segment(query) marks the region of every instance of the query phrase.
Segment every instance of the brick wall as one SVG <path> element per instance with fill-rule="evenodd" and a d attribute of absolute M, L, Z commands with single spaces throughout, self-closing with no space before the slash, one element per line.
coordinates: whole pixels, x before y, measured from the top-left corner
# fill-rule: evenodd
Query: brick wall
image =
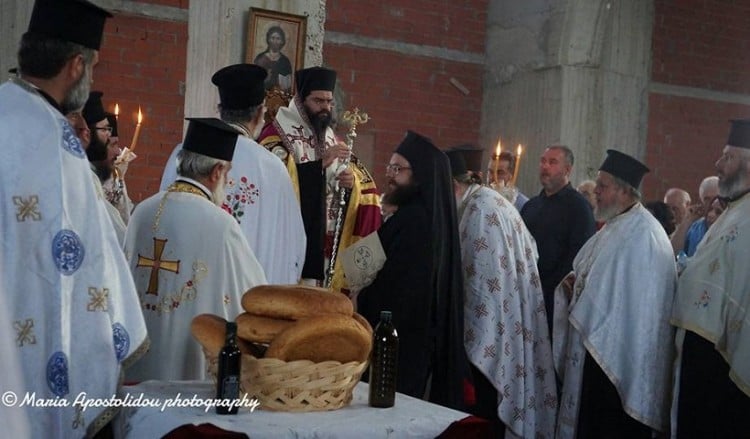
<path fill-rule="evenodd" d="M 750 1 L 732 2 L 717 0 L 656 0 L 653 39 L 652 81 L 671 85 L 693 87 L 703 91 L 750 95 L 750 26 Z M 647 154 L 646 160 L 653 172 L 644 181 L 645 199 L 661 199 L 666 189 L 673 186 L 685 188 L 697 199 L 697 188 L 702 178 L 715 173 L 713 165 L 726 141 L 729 126 L 728 119 L 750 117 L 750 106 L 716 100 L 709 92 L 694 98 L 651 93 L 649 99 Z"/>
<path fill-rule="evenodd" d="M 139 104 L 144 115 L 144 119 L 135 152 L 139 156 L 130 166 L 126 179 L 130 196 L 135 201 L 139 201 L 157 192 L 165 162 L 174 147 L 182 138 L 184 106 L 184 92 L 186 72 L 186 51 L 188 28 L 188 22 L 175 22 L 119 13 L 107 21 L 99 64 L 95 71 L 92 89 L 104 91 L 103 101 L 108 111 L 113 111 L 115 103 L 119 103 L 120 111 L 118 126 L 121 145 L 129 145 L 134 134 Z M 187 0 L 155 0 L 143 2 L 187 9 Z"/>
<path fill-rule="evenodd" d="M 357 131 L 373 136 L 375 146 L 371 167 L 379 187 L 383 188 L 385 167 L 395 146 L 399 143 L 407 129 L 412 129 L 431 138 L 439 146 L 443 148 L 466 142 L 478 143 L 481 105 L 483 66 L 423 56 L 413 56 L 397 52 L 326 43 L 323 50 L 324 64 L 339 71 L 340 86 L 345 94 L 344 108 L 358 106 L 366 111 L 373 119 Z M 356 0 L 328 0 L 327 6 L 326 30 L 392 42 L 448 49 L 473 54 L 484 54 L 487 1 L 408 1 L 364 2 Z M 449 82 L 453 77 L 471 91 L 466 96 Z"/>
<path fill-rule="evenodd" d="M 337 70 L 345 101 L 339 105 L 346 109 L 357 106 L 367 112 L 373 119 L 359 130 L 359 139 L 375 145 L 368 155 L 372 170 L 380 188 L 384 183 L 384 168 L 393 150 L 407 129 L 412 129 L 430 137 L 441 147 L 467 142 L 478 142 L 481 104 L 483 67 L 476 64 L 456 62 L 423 56 L 405 55 L 397 52 L 326 43 L 323 48 L 324 64 Z M 116 101 L 120 106 L 120 137 L 126 146 L 132 137 L 138 105 L 142 107 L 145 117 L 136 151 L 139 157 L 131 166 L 127 178 L 129 193 L 137 202 L 156 192 L 166 159 L 182 135 L 187 32 L 188 22 L 171 22 L 118 13 L 106 26 L 104 42 L 95 76 L 94 89 L 105 91 L 104 104 L 111 111 Z M 348 34 L 483 55 L 485 39 L 486 0 L 460 2 L 444 1 L 416 1 L 363 2 L 356 0 L 328 0 L 326 30 Z M 155 0 L 143 2 L 186 8 L 187 0 Z M 454 77 L 471 91 L 466 96 L 448 82 Z"/>

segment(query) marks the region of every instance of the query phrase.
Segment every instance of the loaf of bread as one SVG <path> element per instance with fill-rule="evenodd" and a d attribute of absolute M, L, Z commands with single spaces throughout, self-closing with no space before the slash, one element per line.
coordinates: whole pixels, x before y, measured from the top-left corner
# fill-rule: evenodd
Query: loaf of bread
<path fill-rule="evenodd" d="M 362 326 L 367 331 L 371 338 L 372 338 L 373 334 L 373 329 L 372 327 L 365 317 L 360 314 L 355 312 L 353 315 L 354 320 Z"/>
<path fill-rule="evenodd" d="M 300 285 L 261 285 L 251 289 L 244 294 L 242 300 L 242 306 L 248 313 L 259 316 L 290 320 L 296 320 L 307 317 L 328 314 L 338 314 L 351 317 L 353 312 L 353 306 L 350 299 L 344 295 L 327 289 Z"/>
<path fill-rule="evenodd" d="M 219 316 L 211 314 L 200 314 L 192 319 L 191 324 L 191 333 L 196 340 L 201 344 L 211 356 L 217 356 L 221 350 L 225 343 L 226 333 L 226 320 Z M 237 342 L 240 351 L 244 354 L 250 354 L 256 356 L 262 353 L 260 349 L 247 341 L 243 340 L 238 337 Z"/>
<path fill-rule="evenodd" d="M 269 343 L 281 332 L 293 324 L 294 321 L 254 315 L 249 313 L 244 313 L 237 316 L 236 320 L 238 328 L 238 337 L 251 342 L 260 343 Z"/>
<path fill-rule="evenodd" d="M 368 359 L 372 345 L 372 336 L 364 327 L 350 316 L 334 314 L 327 314 L 301 319 L 277 335 L 271 342 L 266 353 L 266 358 L 276 358 L 284 361 L 309 360 L 314 362 L 337 361 L 344 363 L 355 361 L 363 362 Z"/>

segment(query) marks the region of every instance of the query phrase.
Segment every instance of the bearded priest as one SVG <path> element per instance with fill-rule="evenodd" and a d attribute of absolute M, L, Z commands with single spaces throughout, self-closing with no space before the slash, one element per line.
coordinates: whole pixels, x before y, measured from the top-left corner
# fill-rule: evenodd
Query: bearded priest
<path fill-rule="evenodd" d="M 219 119 L 202 119 L 192 118 L 189 124 L 183 146 L 177 157 L 177 180 L 165 190 L 139 203 L 132 216 L 126 234 L 125 249 L 140 298 L 145 319 L 152 342 L 150 350 L 128 376 L 128 380 L 185 380 L 205 378 L 205 360 L 199 344 L 191 338 L 190 325 L 193 317 L 202 313 L 211 313 L 232 320 L 242 312 L 241 295 L 254 286 L 266 283 L 266 277 L 237 222 L 219 207 L 223 200 L 227 174 L 230 169 L 239 132 Z"/>

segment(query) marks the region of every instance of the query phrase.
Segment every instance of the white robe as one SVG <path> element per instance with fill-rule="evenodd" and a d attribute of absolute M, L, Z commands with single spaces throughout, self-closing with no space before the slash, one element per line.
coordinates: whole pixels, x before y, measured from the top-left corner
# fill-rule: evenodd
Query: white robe
<path fill-rule="evenodd" d="M 116 206 L 107 201 L 105 193 L 101 182 L 98 176 L 93 169 L 91 174 L 97 198 L 104 207 L 107 212 L 109 219 L 121 247 L 123 247 L 126 228 L 126 224 L 123 220 Z"/>
<path fill-rule="evenodd" d="M 461 218 L 460 222 L 461 250 L 465 286 L 464 317 L 465 346 L 470 360 L 494 385 L 498 394 L 498 416 L 511 433 L 524 438 L 553 438 L 557 405 L 555 376 L 543 297 L 537 266 L 537 252 L 535 243 L 514 206 L 498 193 L 489 188 L 472 185 L 460 204 Z"/>
<path fill-rule="evenodd" d="M 587 350 L 616 388 L 625 412 L 639 422 L 659 431 L 665 431 L 668 427 L 674 332 L 669 323 L 676 279 L 676 269 L 671 245 L 662 225 L 638 202 L 628 211 L 608 221 L 603 228 L 585 243 L 574 260 L 573 269 L 576 276 L 573 298 L 569 303 L 561 285 L 555 290 L 555 304 L 553 345 L 556 367 L 563 384 L 557 431 L 558 438 L 574 438 L 577 430 L 584 359 Z"/>
<path fill-rule="evenodd" d="M 750 268 L 746 265 L 750 257 L 750 194 L 730 204 L 708 230 L 680 278 L 671 321 L 678 328 L 677 341 L 678 349 L 682 347 L 685 330 L 689 330 L 712 342 L 730 366 L 730 377 L 740 390 L 750 397 L 750 311 Z M 676 385 L 674 395 L 673 418 L 675 422 L 679 389 Z M 679 385 L 681 358 L 676 359 L 676 372 L 675 383 Z"/>
<path fill-rule="evenodd" d="M 222 207 L 234 216 L 263 269 L 270 284 L 297 284 L 300 279 L 305 256 L 306 238 L 299 204 L 286 169 L 276 156 L 246 136 L 238 136 L 237 144 L 228 177 L 226 193 L 227 198 Z M 176 178 L 176 157 L 182 145 L 178 145 L 172 153 L 165 168 L 161 183 L 160 190 L 165 190 Z"/>
<path fill-rule="evenodd" d="M 89 399 L 109 399 L 117 391 L 122 369 L 126 368 L 144 352 L 148 344 L 146 330 L 132 278 L 103 204 L 97 199 L 86 155 L 74 131 L 65 118 L 24 81 L 0 85 L 0 201 L 4 206 L 0 211 L 1 252 L 0 281 L 4 285 L 2 300 L 11 323 L 2 330 L 14 337 L 16 353 L 22 368 L 22 388 L 37 398 L 65 398 L 69 407 L 48 408 L 25 406 L 25 412 L 31 421 L 31 437 L 81 437 L 99 430 L 116 413 L 116 409 L 90 408 L 84 411 L 72 402 L 84 391 Z"/>
<path fill-rule="evenodd" d="M 180 178 L 204 195 L 185 192 L 160 192 L 140 203 L 133 212 L 126 233 L 125 250 L 140 298 L 151 341 L 151 349 L 127 376 L 128 380 L 189 380 L 206 378 L 206 364 L 200 345 L 191 337 L 191 318 L 203 313 L 219 315 L 230 321 L 242 312 L 241 297 L 248 289 L 267 282 L 264 273 L 235 220 L 206 197 L 210 192 L 198 182 Z"/>

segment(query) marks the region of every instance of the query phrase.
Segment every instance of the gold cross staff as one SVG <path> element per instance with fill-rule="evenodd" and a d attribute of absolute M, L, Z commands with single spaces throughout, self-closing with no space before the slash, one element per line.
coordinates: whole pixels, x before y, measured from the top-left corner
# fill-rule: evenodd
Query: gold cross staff
<path fill-rule="evenodd" d="M 146 294 L 157 295 L 158 297 L 158 274 L 160 269 L 170 271 L 175 273 L 179 273 L 179 268 L 180 260 L 172 261 L 161 260 L 161 257 L 168 239 L 158 239 L 154 237 L 154 255 L 152 260 L 139 254 L 138 257 L 137 267 L 150 267 L 151 270 L 149 282 Z"/>

